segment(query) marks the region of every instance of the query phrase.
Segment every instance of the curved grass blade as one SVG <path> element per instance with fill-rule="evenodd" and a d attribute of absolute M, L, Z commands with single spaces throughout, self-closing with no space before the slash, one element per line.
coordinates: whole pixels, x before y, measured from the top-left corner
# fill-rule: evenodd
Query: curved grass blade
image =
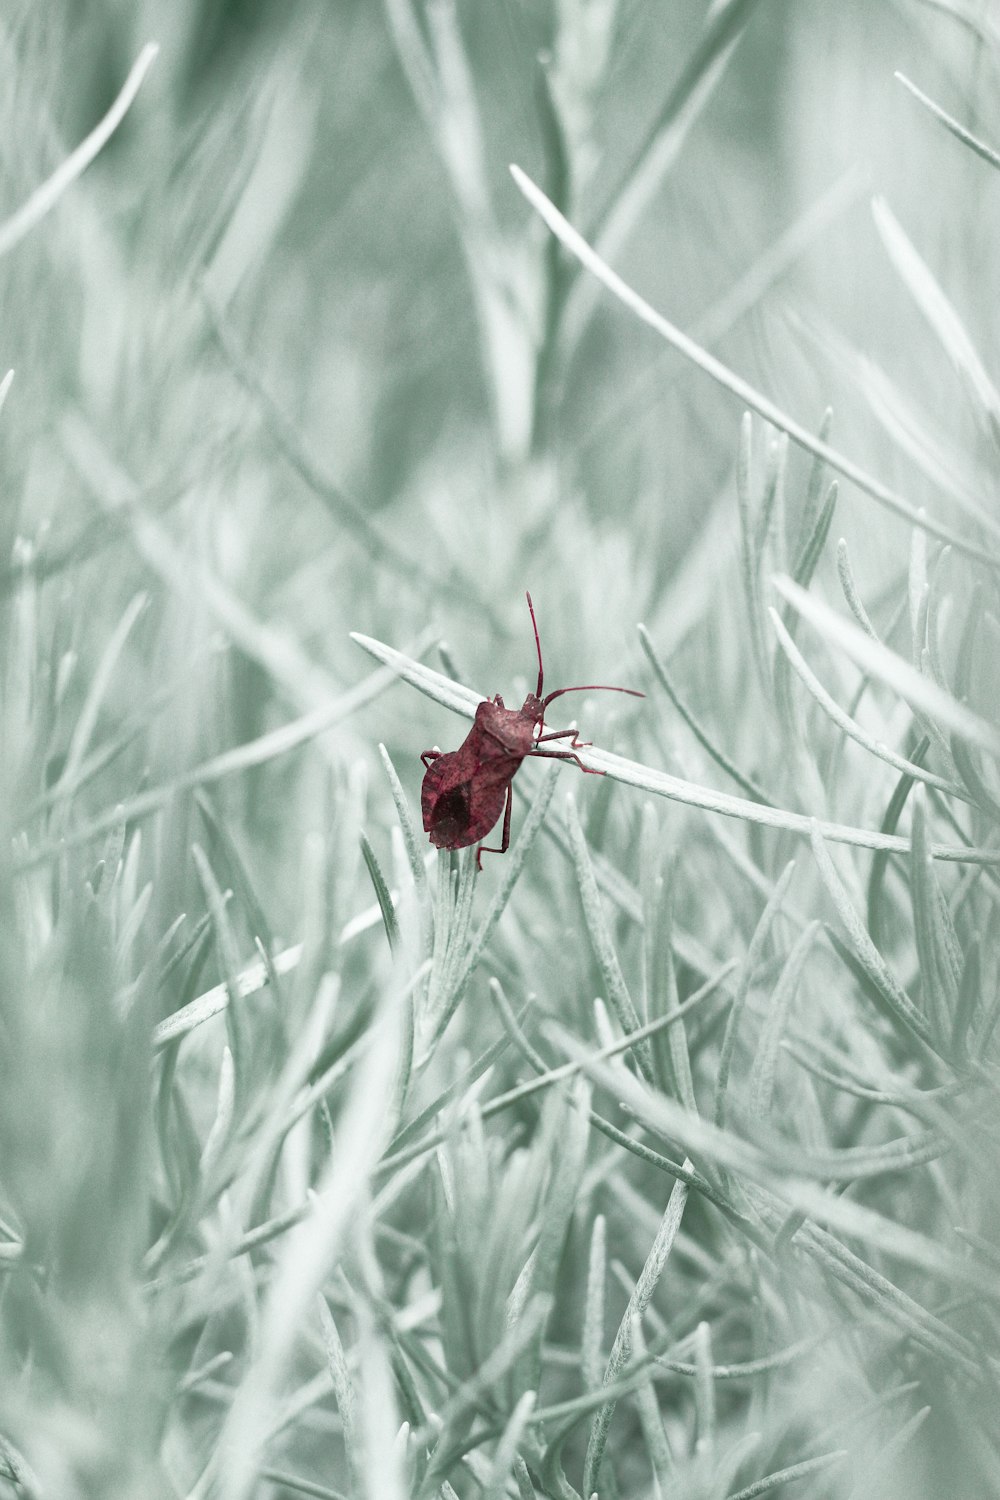
<path fill-rule="evenodd" d="M 21 857 L 15 867 L 20 871 L 27 870 L 58 856 L 66 849 L 88 843 L 124 819 L 132 823 L 156 813 L 181 792 L 220 781 L 231 775 L 265 764 L 309 742 L 378 696 L 392 684 L 398 674 L 393 671 L 382 671 L 371 674 L 355 687 L 329 699 L 326 703 L 255 739 L 227 750 L 155 787 L 142 791 L 100 814 L 81 826 L 68 830 L 63 838 L 37 845 Z"/>
<path fill-rule="evenodd" d="M 362 855 L 377 898 L 390 950 L 395 952 L 399 941 L 399 927 L 395 909 L 389 889 L 376 855 L 366 834 L 362 832 L 360 838 Z"/>
<path fill-rule="evenodd" d="M 876 948 L 853 906 L 828 853 L 820 830 L 816 828 L 810 841 L 821 878 L 847 930 L 857 957 L 882 1002 L 886 1014 L 921 1044 L 922 1050 L 938 1054 L 929 1022 L 903 989 Z"/>
<path fill-rule="evenodd" d="M 957 120 L 931 99 L 900 71 L 895 71 L 894 78 L 906 89 L 955 137 L 993 167 L 1000 169 L 1000 153 L 962 125 Z"/>
<path fill-rule="evenodd" d="M 640 642 L 658 680 L 675 708 L 688 726 L 695 737 L 715 763 L 742 788 L 751 799 L 764 805 L 775 805 L 775 799 L 763 790 L 748 776 L 741 772 L 716 743 L 682 698 L 660 657 L 653 646 L 645 625 L 639 624 L 637 628 Z"/>
<path fill-rule="evenodd" d="M 772 1109 L 781 1044 L 804 967 L 821 927 L 820 922 L 811 922 L 800 935 L 790 952 L 769 1001 L 749 1081 L 749 1105 L 751 1114 L 760 1125 L 766 1120 Z"/>
<path fill-rule="evenodd" d="M 871 754 L 896 770 L 902 772 L 913 780 L 919 780 L 948 794 L 969 801 L 967 794 L 961 787 L 909 760 L 875 738 L 842 709 L 819 681 L 805 660 L 777 611 L 772 608 L 769 612 L 774 630 L 786 659 L 806 688 L 837 728 Z"/>
<path fill-rule="evenodd" d="M 47 215 L 74 181 L 82 174 L 115 133 L 134 101 L 159 51 L 158 44 L 148 43 L 141 50 L 112 106 L 93 130 L 60 165 L 30 196 L 21 208 L 0 224 L 0 256 L 9 252 Z"/>
<path fill-rule="evenodd" d="M 728 1084 L 737 1033 L 749 993 L 774 921 L 781 910 L 795 869 L 795 861 L 789 861 L 777 882 L 753 933 L 740 973 L 734 998 L 730 1010 L 720 1051 L 715 1090 L 713 1116 L 714 1122 L 720 1129 L 724 1127 Z"/>
<path fill-rule="evenodd" d="M 752 480 L 752 451 L 753 425 L 750 411 L 744 413 L 741 421 L 736 471 L 736 481 L 740 542 L 740 556 L 745 608 L 750 629 L 750 645 L 759 680 L 766 689 L 770 685 L 763 624 L 760 558 L 754 542 L 758 528 L 753 511 Z"/>
<path fill-rule="evenodd" d="M 716 6 L 702 36 L 619 181 L 610 200 L 599 211 L 587 237 L 594 242 L 603 256 L 613 258 L 627 241 L 629 235 L 682 150 L 689 133 L 710 100 L 724 73 L 757 0 L 728 0 L 722 6 Z M 593 290 L 583 288 L 578 275 L 571 284 L 571 294 L 562 323 L 560 342 L 565 349 L 572 350 L 578 342 L 595 300 Z"/>
<path fill-rule="evenodd" d="M 881 946 L 884 937 L 883 910 L 888 899 L 884 894 L 884 884 L 891 854 L 881 849 L 873 857 L 867 892 L 867 926 L 873 942 L 877 948 Z M 899 778 L 889 802 L 880 828 L 889 835 L 894 832 L 916 779 L 907 773 Z M 925 734 L 917 744 L 913 753 L 913 764 L 920 766 L 930 747 L 930 738 Z"/>
<path fill-rule="evenodd" d="M 640 1025 L 638 1012 L 627 985 L 615 950 L 574 799 L 570 796 L 567 800 L 567 825 L 587 932 L 607 990 L 607 998 L 624 1033 L 636 1032 Z M 635 1047 L 636 1062 L 647 1081 L 652 1082 L 655 1076 L 652 1052 L 647 1039 Z"/>
<path fill-rule="evenodd" d="M 773 581 L 776 588 L 828 643 L 835 645 L 867 672 L 890 686 L 901 698 L 963 738 L 1000 758 L 1000 731 L 932 682 L 903 658 L 839 615 L 828 606 L 798 587 L 790 578 L 778 576 Z"/>
<path fill-rule="evenodd" d="M 961 963 L 954 934 L 940 888 L 935 877 L 928 851 L 926 796 L 918 786 L 913 796 L 912 847 L 910 862 L 910 885 L 916 945 L 919 962 L 922 997 L 939 1049 L 952 1034 L 961 974 Z"/>
<path fill-rule="evenodd" d="M 615 1337 L 605 1371 L 604 1386 L 611 1386 L 623 1371 L 631 1358 L 633 1319 L 640 1319 L 648 1306 L 674 1244 L 687 1201 L 688 1190 L 685 1184 L 677 1182 L 672 1190 L 661 1222 Z M 584 1464 L 584 1493 L 589 1496 L 598 1488 L 600 1471 L 615 1405 L 613 1400 L 599 1407 L 591 1427 Z"/>
<path fill-rule="evenodd" d="M 615 780 L 686 805 L 768 827 L 780 828 L 809 836 L 815 821 L 806 815 L 768 807 L 704 787 L 595 747 L 579 750 L 580 759 Z M 384 644 L 359 633 L 352 633 L 352 639 L 373 657 L 391 667 L 403 679 L 436 702 L 471 720 L 483 697 Z M 818 828 L 825 839 L 858 847 L 908 854 L 910 845 L 907 839 L 820 820 Z M 1000 850 L 935 844 L 931 849 L 935 859 L 1000 866 Z"/>
<path fill-rule="evenodd" d="M 944 351 L 958 371 L 994 434 L 1000 436 L 1000 393 L 986 369 L 954 307 L 884 200 L 877 196 L 871 205 L 875 224 L 889 257 L 914 301 L 940 343 Z"/>
<path fill-rule="evenodd" d="M 822 459 L 828 466 L 848 479 L 886 509 L 944 541 L 994 571 L 1000 570 L 1000 562 L 994 553 L 927 516 L 922 516 L 913 505 L 837 450 L 816 439 L 809 431 L 687 336 L 629 287 L 598 255 L 518 166 L 509 167 L 520 190 L 567 249 L 611 291 L 620 301 L 689 360 L 755 412 L 787 435 L 800 447 Z"/>
<path fill-rule="evenodd" d="M 726 1500 L 753 1500 L 773 1489 L 793 1483 L 845 1462 L 851 1455 L 849 1449 L 840 1449 L 808 1459 L 773 1472 L 729 1495 Z"/>

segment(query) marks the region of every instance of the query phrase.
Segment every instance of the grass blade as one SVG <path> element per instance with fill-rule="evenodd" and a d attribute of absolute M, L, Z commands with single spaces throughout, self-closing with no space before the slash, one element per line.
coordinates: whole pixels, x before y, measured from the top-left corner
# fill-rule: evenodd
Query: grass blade
<path fill-rule="evenodd" d="M 751 1115 L 762 1125 L 772 1110 L 781 1045 L 802 972 L 821 927 L 821 923 L 813 922 L 802 932 L 789 954 L 770 999 L 750 1076 L 749 1103 Z"/>
<path fill-rule="evenodd" d="M 665 798 L 763 826 L 786 829 L 808 837 L 815 821 L 806 815 L 768 807 L 707 788 L 595 747 L 578 751 L 581 760 L 615 780 Z M 384 644 L 355 632 L 351 638 L 374 658 L 393 667 L 399 676 L 436 702 L 472 720 L 481 696 Z M 825 839 L 858 847 L 909 853 L 909 840 L 821 820 L 817 826 Z M 935 844 L 931 850 L 936 859 L 973 863 L 1000 864 L 1000 850 Z"/>
<path fill-rule="evenodd" d="M 604 1386 L 610 1386 L 628 1365 L 632 1352 L 632 1321 L 640 1319 L 648 1306 L 674 1244 L 686 1206 L 688 1190 L 683 1183 L 677 1182 L 672 1190 L 660 1225 L 628 1304 L 615 1338 L 605 1371 Z M 584 1468 L 584 1493 L 589 1496 L 598 1488 L 600 1472 L 616 1402 L 610 1401 L 597 1410 L 589 1435 Z"/>
<path fill-rule="evenodd" d="M 567 826 L 574 860 L 586 927 L 594 954 L 603 976 L 609 1002 L 623 1031 L 627 1034 L 638 1030 L 641 1021 L 622 972 L 612 939 L 574 799 L 570 796 L 567 800 Z M 652 1083 L 654 1076 L 653 1056 L 648 1040 L 635 1047 L 636 1061 L 646 1080 Z"/>
<path fill-rule="evenodd" d="M 0 224 L 0 256 L 9 252 L 50 212 L 66 191 L 98 155 L 117 130 L 135 99 L 159 51 L 158 45 L 148 42 L 141 50 L 113 104 L 98 124 L 47 180 L 36 189 L 20 209 Z"/>
<path fill-rule="evenodd" d="M 1000 565 L 993 553 L 920 512 L 904 498 L 835 449 L 813 437 L 811 433 L 662 316 L 624 282 L 585 241 L 518 166 L 509 168 L 520 190 L 569 251 L 611 291 L 613 295 L 697 367 L 752 410 L 792 439 L 798 446 L 822 459 L 829 467 L 850 480 L 884 508 L 920 527 L 996 572 Z"/>
<path fill-rule="evenodd" d="M 823 882 L 850 937 L 856 956 L 882 1002 L 885 1013 L 920 1043 L 924 1050 L 935 1050 L 930 1023 L 903 989 L 876 948 L 856 911 L 825 847 L 822 836 L 817 828 L 812 839 L 813 853 Z"/>
<path fill-rule="evenodd" d="M 775 577 L 774 586 L 829 644 L 835 645 L 872 676 L 884 682 L 906 701 L 966 740 L 1000 758 L 1000 734 L 994 726 L 972 712 L 898 655 L 837 614 L 826 605 L 801 589 L 788 577 Z"/>

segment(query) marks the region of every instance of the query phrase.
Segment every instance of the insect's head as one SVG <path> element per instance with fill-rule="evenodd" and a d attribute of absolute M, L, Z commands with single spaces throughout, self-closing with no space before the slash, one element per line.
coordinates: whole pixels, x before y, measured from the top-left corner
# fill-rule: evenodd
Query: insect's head
<path fill-rule="evenodd" d="M 543 697 L 543 661 L 538 628 L 530 592 L 525 592 L 534 633 L 538 663 L 538 675 L 536 692 L 526 698 L 522 712 L 530 715 L 534 721 L 539 722 L 544 719 L 545 710 L 552 701 L 563 694 L 579 691 L 616 691 L 641 698 L 645 696 L 642 692 L 625 688 L 595 684 L 580 685 L 556 690 Z"/>

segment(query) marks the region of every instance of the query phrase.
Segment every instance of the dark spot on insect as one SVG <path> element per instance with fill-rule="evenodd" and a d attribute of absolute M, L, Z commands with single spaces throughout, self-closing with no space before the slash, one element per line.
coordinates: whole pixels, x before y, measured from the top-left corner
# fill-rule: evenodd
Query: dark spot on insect
<path fill-rule="evenodd" d="M 445 792 L 439 798 L 435 806 L 435 828 L 440 838 L 442 847 L 459 847 L 445 841 L 458 837 L 469 825 L 470 803 L 469 789 L 467 785 L 460 785 Z"/>

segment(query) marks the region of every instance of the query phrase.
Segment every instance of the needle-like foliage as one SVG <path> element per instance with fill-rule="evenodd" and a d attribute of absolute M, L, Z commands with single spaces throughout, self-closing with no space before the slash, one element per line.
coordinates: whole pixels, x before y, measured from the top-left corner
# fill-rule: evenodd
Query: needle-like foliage
<path fill-rule="evenodd" d="M 1000 529 L 994 501 L 1000 430 L 1000 330 L 989 268 L 997 235 L 995 92 L 1000 32 L 984 6 L 914 0 L 861 10 L 732 0 L 644 8 L 624 0 L 385 0 L 384 6 L 271 7 L 195 0 L 154 8 L 15 2 L 1 20 L 0 368 L 0 456 L 5 498 L 0 553 L 0 1500 L 749 1500 L 973 1500 L 999 1493 L 1000 1269 L 995 1161 L 1000 1138 Z M 578 691 L 579 768 L 527 758 L 514 777 L 510 845 L 502 857 L 432 847 L 422 824 L 420 751 L 458 747 L 483 697 L 526 698 L 525 588 L 540 612 L 551 681 L 629 683 L 646 698 Z"/>

